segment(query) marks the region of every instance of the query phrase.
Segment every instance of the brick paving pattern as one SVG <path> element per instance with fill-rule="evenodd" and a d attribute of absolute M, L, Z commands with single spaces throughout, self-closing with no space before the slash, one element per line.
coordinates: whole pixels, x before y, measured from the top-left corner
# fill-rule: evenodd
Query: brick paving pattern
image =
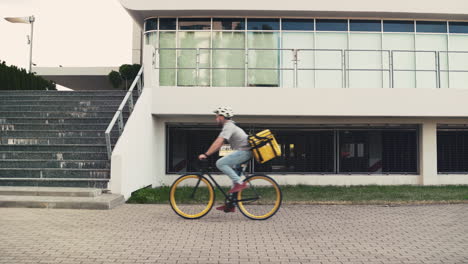
<path fill-rule="evenodd" d="M 283 206 L 274 217 L 266 221 L 251 221 L 239 213 L 227 214 L 214 210 L 200 220 L 185 220 L 175 215 L 168 205 L 125 205 L 109 211 L 80 210 L 0 208 L 0 263 L 88 263 L 92 264 L 111 263 L 287 263 L 468 263 L 468 204 L 454 205 L 406 206 L 387 207 L 383 206 L 351 206 L 299 205 Z"/>

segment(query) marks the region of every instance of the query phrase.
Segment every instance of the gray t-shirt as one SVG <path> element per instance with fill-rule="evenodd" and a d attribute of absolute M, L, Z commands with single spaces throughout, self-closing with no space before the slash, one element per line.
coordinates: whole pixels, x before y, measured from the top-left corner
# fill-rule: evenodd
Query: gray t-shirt
<path fill-rule="evenodd" d="M 232 149 L 237 150 L 249 150 L 250 148 L 249 144 L 248 143 L 248 136 L 244 131 L 244 130 L 238 127 L 233 121 L 230 120 L 225 123 L 221 132 L 218 137 L 221 137 L 226 139 L 230 144 Z"/>

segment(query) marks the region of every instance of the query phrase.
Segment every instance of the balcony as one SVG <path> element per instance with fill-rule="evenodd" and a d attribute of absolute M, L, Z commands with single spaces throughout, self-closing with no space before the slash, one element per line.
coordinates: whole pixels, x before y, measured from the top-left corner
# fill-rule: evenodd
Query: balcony
<path fill-rule="evenodd" d="M 152 48 L 153 58 L 152 62 L 154 70 L 159 72 L 158 77 L 159 86 L 212 87 L 273 87 L 296 88 L 457 88 L 468 89 L 468 51 L 402 50 L 363 50 L 341 49 L 262 49 L 250 48 L 246 49 L 228 48 Z"/>

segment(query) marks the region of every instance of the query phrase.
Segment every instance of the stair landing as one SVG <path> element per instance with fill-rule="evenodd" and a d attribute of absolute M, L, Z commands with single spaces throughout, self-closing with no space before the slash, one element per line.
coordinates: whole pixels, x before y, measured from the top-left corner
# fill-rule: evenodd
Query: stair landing
<path fill-rule="evenodd" d="M 125 201 L 123 195 L 118 194 L 102 193 L 102 189 L 88 188 L 63 188 L 41 187 L 22 187 L 0 186 L 0 207 L 28 208 L 73 209 L 98 209 L 102 210 L 111 209 L 124 203 Z"/>

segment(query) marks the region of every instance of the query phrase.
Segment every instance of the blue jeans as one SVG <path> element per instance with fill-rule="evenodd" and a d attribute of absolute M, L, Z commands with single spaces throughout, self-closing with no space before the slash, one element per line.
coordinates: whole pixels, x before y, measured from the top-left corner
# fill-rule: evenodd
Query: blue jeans
<path fill-rule="evenodd" d="M 240 183 L 242 182 L 240 177 L 239 176 L 233 168 L 234 167 L 246 162 L 252 158 L 252 152 L 249 150 L 245 151 L 239 150 L 229 154 L 229 155 L 219 159 L 216 163 L 217 168 L 223 172 L 230 177 L 234 184 L 235 183 Z"/>

